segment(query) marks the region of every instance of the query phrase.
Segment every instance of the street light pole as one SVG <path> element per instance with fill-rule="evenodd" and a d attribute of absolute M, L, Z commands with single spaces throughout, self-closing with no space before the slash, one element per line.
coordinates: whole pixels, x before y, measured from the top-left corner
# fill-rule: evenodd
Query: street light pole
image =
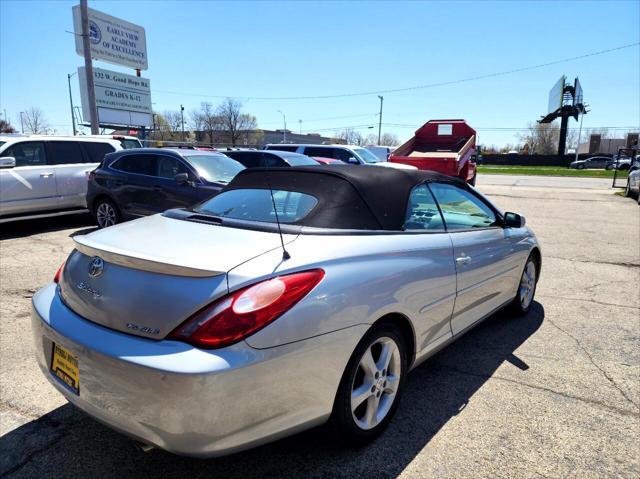
<path fill-rule="evenodd" d="M 302 121 L 300 118 L 299 123 L 299 133 L 302 134 Z"/>
<path fill-rule="evenodd" d="M 583 120 L 585 112 L 584 109 L 581 113 L 581 115 L 579 131 L 576 149 L 575 152 L 575 161 L 578 161 L 578 159 L 580 144 L 581 135 Z"/>
<path fill-rule="evenodd" d="M 185 139 L 184 122 L 184 107 L 181 103 L 180 107 L 181 109 L 181 115 L 182 133 L 182 140 L 184 143 Z"/>
<path fill-rule="evenodd" d="M 283 118 L 284 127 L 283 134 L 283 143 L 286 143 L 286 133 L 287 129 L 286 124 L 286 117 L 284 113 L 280 110 L 277 111 L 282 114 Z"/>
<path fill-rule="evenodd" d="M 380 100 L 380 111 L 379 116 L 378 141 L 378 145 L 380 145 L 381 139 L 381 125 L 382 121 L 383 103 L 383 96 L 378 95 L 378 97 Z"/>
<path fill-rule="evenodd" d="M 21 133 L 24 134 L 24 125 L 23 116 L 24 112 L 21 111 L 20 114 L 21 129 Z"/>
<path fill-rule="evenodd" d="M 72 124 L 73 134 L 75 137 L 77 133 L 76 126 L 74 112 L 74 108 L 73 103 L 71 87 L 70 78 L 77 73 L 75 72 L 72 74 L 67 74 L 68 80 L 68 85 L 69 95 L 71 114 Z"/>

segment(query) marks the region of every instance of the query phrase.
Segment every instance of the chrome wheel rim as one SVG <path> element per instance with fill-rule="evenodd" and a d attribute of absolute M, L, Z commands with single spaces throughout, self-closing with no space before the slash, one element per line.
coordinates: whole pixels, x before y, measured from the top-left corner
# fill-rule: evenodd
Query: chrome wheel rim
<path fill-rule="evenodd" d="M 532 301 L 535 289 L 536 281 L 536 271 L 534 261 L 529 261 L 526 266 L 521 279 L 519 289 L 519 296 L 521 305 L 523 309 L 527 309 Z"/>
<path fill-rule="evenodd" d="M 116 224 L 116 213 L 114 209 L 110 204 L 106 203 L 101 203 L 98 207 L 96 211 L 96 215 L 98 224 L 102 228 L 111 226 Z"/>
<path fill-rule="evenodd" d="M 364 430 L 372 429 L 382 421 L 388 414 L 396 398 L 402 371 L 400 351 L 396 342 L 388 337 L 382 337 L 375 340 L 365 351 L 360 360 L 353 382 L 351 392 L 351 406 L 352 416 L 358 427 Z"/>

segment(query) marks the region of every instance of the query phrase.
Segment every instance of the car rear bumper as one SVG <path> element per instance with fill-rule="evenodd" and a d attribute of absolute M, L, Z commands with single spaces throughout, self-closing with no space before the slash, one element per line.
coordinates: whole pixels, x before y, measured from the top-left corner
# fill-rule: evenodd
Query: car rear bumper
<path fill-rule="evenodd" d="M 76 315 L 61 301 L 55 283 L 33 295 L 32 324 L 37 361 L 44 375 L 70 402 L 102 422 L 138 440 L 178 454 L 207 457 L 227 454 L 258 445 L 324 423 L 331 412 L 336 391 L 346 363 L 368 326 L 364 325 L 273 348 L 255 349 L 242 342 L 223 349 L 206 351 L 175 341 L 156 341 L 120 333 L 92 323 Z M 63 347 L 79 358 L 79 395 L 74 393 L 50 372 L 53 343 Z"/>

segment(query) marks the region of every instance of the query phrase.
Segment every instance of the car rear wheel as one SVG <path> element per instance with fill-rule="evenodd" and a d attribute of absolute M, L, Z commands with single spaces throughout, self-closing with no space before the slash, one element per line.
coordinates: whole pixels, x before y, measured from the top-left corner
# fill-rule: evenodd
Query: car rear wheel
<path fill-rule="evenodd" d="M 582 164 L 580 164 L 575 168 L 579 169 L 583 169 L 586 167 Z"/>
<path fill-rule="evenodd" d="M 627 180 L 624 193 L 625 197 L 630 197 L 631 195 L 631 193 L 630 182 L 628 178 Z"/>
<path fill-rule="evenodd" d="M 509 306 L 510 311 L 517 316 L 522 316 L 528 313 L 533 303 L 537 285 L 537 267 L 535 258 L 531 255 L 530 255 L 525 265 L 518 287 L 515 297 Z"/>
<path fill-rule="evenodd" d="M 99 228 L 104 228 L 115 225 L 121 221 L 121 217 L 118 209 L 111 200 L 104 198 L 97 201 L 95 209 L 95 217 Z"/>
<path fill-rule="evenodd" d="M 363 444 L 377 437 L 387 426 L 396 410 L 404 384 L 407 363 L 405 343 L 399 330 L 393 324 L 382 324 L 372 328 L 359 343 L 351 357 L 342 378 L 336 397 L 330 423 L 340 439 L 349 444 L 356 445 Z"/>

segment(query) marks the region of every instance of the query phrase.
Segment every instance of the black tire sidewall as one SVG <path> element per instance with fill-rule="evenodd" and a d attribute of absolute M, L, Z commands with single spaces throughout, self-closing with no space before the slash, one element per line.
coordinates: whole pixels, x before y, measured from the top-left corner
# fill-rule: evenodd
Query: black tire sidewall
<path fill-rule="evenodd" d="M 400 402 L 404 386 L 407 370 L 407 350 L 405 342 L 399 330 L 395 325 L 388 323 L 382 323 L 369 330 L 356 347 L 346 367 L 338 389 L 330 422 L 336 434 L 341 441 L 351 445 L 362 445 L 372 440 L 382 433 L 392 419 Z M 376 426 L 369 430 L 364 430 L 358 427 L 352 416 L 351 407 L 351 389 L 362 355 L 371 344 L 380 337 L 389 337 L 395 341 L 400 351 L 401 361 L 401 372 L 399 385 L 394 402 L 386 417 Z"/>

